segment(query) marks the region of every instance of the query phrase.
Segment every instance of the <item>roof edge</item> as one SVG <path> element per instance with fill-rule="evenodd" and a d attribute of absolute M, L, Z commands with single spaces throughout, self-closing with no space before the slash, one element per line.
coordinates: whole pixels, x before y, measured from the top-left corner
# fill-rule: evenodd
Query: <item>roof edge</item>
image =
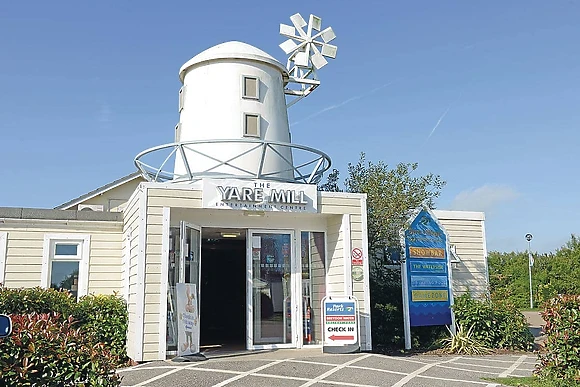
<path fill-rule="evenodd" d="M 137 171 L 113 181 L 96 189 L 55 207 L 54 206 L 54 210 L 68 210 L 72 207 L 82 202 L 93 198 L 101 194 L 142 176 L 141 172 Z"/>

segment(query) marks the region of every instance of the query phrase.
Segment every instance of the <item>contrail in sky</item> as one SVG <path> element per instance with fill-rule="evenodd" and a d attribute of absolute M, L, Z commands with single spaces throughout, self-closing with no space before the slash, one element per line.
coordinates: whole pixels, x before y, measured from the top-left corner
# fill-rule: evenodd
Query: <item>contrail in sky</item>
<path fill-rule="evenodd" d="M 299 121 L 294 122 L 290 124 L 292 127 L 306 121 L 328 111 L 336 109 L 356 100 L 358 100 L 368 96 L 380 90 L 389 86 L 396 81 L 391 81 L 387 83 L 373 89 L 365 93 L 352 97 L 341 102 L 337 104 L 332 105 L 322 109 L 314 113 Z"/>
<path fill-rule="evenodd" d="M 425 141 L 427 141 L 434 133 L 438 127 L 442 122 L 445 117 L 448 113 L 450 109 L 454 104 L 458 102 L 461 97 L 463 92 L 461 92 L 456 100 L 450 103 L 446 110 L 444 112 L 440 117 L 435 125 L 432 129 L 430 133 Z"/>
<path fill-rule="evenodd" d="M 451 103 L 440 117 L 435 125 L 432 129 L 430 133 L 427 138 L 428 139 L 432 136 L 435 131 L 445 117 L 449 111 L 451 107 Z"/>

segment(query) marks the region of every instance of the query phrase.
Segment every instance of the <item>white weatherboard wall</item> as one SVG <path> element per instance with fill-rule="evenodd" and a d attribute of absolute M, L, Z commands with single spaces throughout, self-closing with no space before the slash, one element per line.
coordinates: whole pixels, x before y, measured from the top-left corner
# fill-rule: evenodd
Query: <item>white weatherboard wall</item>
<path fill-rule="evenodd" d="M 457 254 L 462 261 L 454 265 L 453 273 L 453 290 L 455 295 L 460 295 L 469 292 L 476 297 L 488 294 L 489 289 L 488 285 L 487 256 L 485 234 L 485 216 L 483 212 L 454 211 L 434 210 L 433 212 L 445 229 L 449 237 L 449 244 L 455 245 Z"/>
<path fill-rule="evenodd" d="M 123 266 L 124 276 L 128 278 L 127 283 L 123 284 L 127 289 L 128 319 L 127 349 L 127 353 L 129 357 L 136 361 L 143 361 L 143 320 L 144 298 L 144 258 L 143 241 L 146 236 L 145 232 L 144 201 L 145 195 L 143 185 L 140 185 L 130 198 L 124 212 L 124 217 L 123 236 L 126 241 L 127 257 L 126 256 L 127 264 Z"/>
<path fill-rule="evenodd" d="M 362 231 L 366 229 L 366 214 L 362 214 L 366 197 L 359 194 L 327 193 L 319 193 L 318 202 L 318 214 L 267 213 L 261 218 L 243 216 L 243 211 L 229 210 L 212 210 L 202 209 L 202 195 L 201 186 L 177 183 L 169 185 L 154 183 L 145 183 L 147 209 L 145 226 L 148 232 L 145 245 L 144 300 L 142 338 L 141 347 L 143 351 L 139 359 L 144 361 L 164 358 L 165 350 L 164 330 L 158 312 L 167 306 L 163 265 L 164 235 L 163 228 L 167 226 L 167 207 L 171 212 L 171 222 L 185 220 L 207 227 L 225 227 L 293 229 L 296 235 L 301 231 L 324 231 L 326 235 L 326 255 L 325 272 L 327 294 L 343 295 L 347 292 L 351 279 L 350 271 L 345 271 L 345 262 L 350 260 L 350 253 L 344 254 L 344 239 L 350 239 L 355 247 L 362 248 L 366 255 L 367 250 L 366 239 Z M 361 342 L 363 350 L 371 350 L 370 333 L 370 302 L 367 291 L 362 282 L 354 284 L 354 292 L 359 300 L 361 320 Z M 350 235 L 344 235 L 343 220 L 346 214 L 350 221 Z M 130 333 L 139 334 L 132 329 L 138 320 L 130 314 Z M 133 311 L 130 292 L 130 300 L 129 311 Z M 134 207 L 130 205 L 126 208 L 129 212 Z M 130 341 L 129 346 L 140 345 Z M 368 288 L 368 274 L 365 279 Z"/>
<path fill-rule="evenodd" d="M 45 236 L 53 234 L 65 234 L 72 237 L 77 236 L 82 239 L 86 236 L 90 236 L 88 283 L 88 293 L 101 294 L 112 294 L 121 290 L 122 242 L 122 222 L 105 221 L 71 221 L 23 219 L 4 219 L 4 223 L 0 225 L 0 234 L 7 233 L 6 244 L 4 283 L 7 287 L 16 288 L 42 286 L 42 277 L 43 255 L 48 254 L 45 250 Z"/>
<path fill-rule="evenodd" d="M 243 139 L 244 113 L 260 115 L 260 135 L 258 139 L 290 143 L 290 137 L 285 96 L 283 92 L 285 68 L 270 55 L 250 45 L 239 42 L 227 42 L 211 48 L 199 54 L 186 63 L 179 72 L 183 83 L 183 109 L 180 114 L 181 132 L 179 140 L 183 142 L 195 140 Z M 212 170 L 211 173 L 224 173 L 251 176 L 260 169 L 261 148 L 229 163 L 249 172 L 249 174 L 231 166 L 221 166 Z M 194 148 L 222 160 L 228 160 L 256 146 L 240 143 L 219 144 L 210 143 Z M 192 172 L 203 171 L 217 164 L 208 158 L 186 150 L 186 155 Z M 250 76 L 259 78 L 259 99 L 243 98 L 243 76 Z M 271 151 L 263 166 L 263 173 L 288 169 L 287 165 L 280 156 Z M 178 175 L 188 174 L 181 159 L 177 157 L 174 172 Z M 292 155 L 288 148 L 277 147 L 276 150 L 282 154 L 291 163 Z M 276 177 L 293 177 L 292 170 L 279 175 Z"/>

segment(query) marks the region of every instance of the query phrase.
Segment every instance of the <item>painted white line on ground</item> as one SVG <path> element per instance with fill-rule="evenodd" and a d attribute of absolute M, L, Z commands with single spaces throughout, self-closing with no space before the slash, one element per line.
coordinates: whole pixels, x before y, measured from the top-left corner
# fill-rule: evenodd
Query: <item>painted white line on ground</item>
<path fill-rule="evenodd" d="M 288 360 L 288 362 L 297 363 L 309 364 L 320 365 L 330 366 L 334 367 L 338 365 L 335 363 L 317 362 L 301 360 L 292 359 L 294 360 Z"/>
<path fill-rule="evenodd" d="M 454 367 L 445 365 L 438 365 L 439 368 L 451 369 L 453 370 L 469 372 L 474 373 L 482 373 L 486 374 L 497 375 L 497 372 L 485 371 L 470 369 L 462 368 L 458 367 Z"/>
<path fill-rule="evenodd" d="M 277 360 L 265 365 L 256 368 L 238 375 L 224 381 L 220 383 L 214 385 L 214 387 L 221 387 L 247 376 L 257 372 L 275 365 L 286 361 L 288 359 L 280 359 L 282 360 Z"/>
<path fill-rule="evenodd" d="M 506 377 L 510 375 L 518 366 L 520 366 L 527 357 L 528 356 L 524 355 L 520 357 L 519 358 L 519 359 L 514 362 L 508 369 L 500 374 L 499 377 Z"/>
<path fill-rule="evenodd" d="M 486 387 L 497 387 L 502 385 L 498 384 L 490 383 L 492 384 L 487 384 Z"/>
<path fill-rule="evenodd" d="M 393 387 L 401 387 L 414 378 L 418 375 L 437 365 L 448 363 L 459 359 L 462 357 L 454 357 L 454 358 L 439 362 L 428 364 L 415 371 L 414 371 L 403 378 L 393 385 Z"/>
<path fill-rule="evenodd" d="M 267 378 L 279 379 L 288 380 L 304 381 L 308 381 L 311 379 L 305 378 L 296 377 L 284 376 L 280 375 L 266 374 L 255 373 L 250 376 L 264 377 Z"/>
<path fill-rule="evenodd" d="M 128 369 L 117 370 L 117 373 L 122 372 L 130 372 L 147 370 L 164 369 L 180 369 L 184 367 L 180 366 L 182 367 L 176 366 L 152 366 L 148 367 L 144 367 Z"/>
<path fill-rule="evenodd" d="M 328 371 L 308 382 L 300 386 L 301 387 L 307 387 L 311 386 L 316 383 L 323 380 L 325 378 L 342 369 L 361 360 L 369 357 L 373 355 L 367 354 L 362 356 L 358 357 L 340 365 L 336 365 L 335 368 L 332 369 Z"/>
<path fill-rule="evenodd" d="M 199 371 L 212 372 L 232 374 L 236 375 L 240 375 L 244 373 L 245 372 L 240 371 L 236 371 L 220 369 L 213 369 L 196 367 L 195 368 L 191 368 L 186 370 Z"/>
<path fill-rule="evenodd" d="M 405 375 L 409 374 L 404 372 L 392 371 L 383 369 L 371 368 L 372 367 L 355 366 L 352 365 L 347 367 L 347 368 L 354 369 L 359 369 L 364 370 L 375 371 L 393 374 L 401 375 Z"/>
<path fill-rule="evenodd" d="M 489 358 L 481 357 L 470 357 L 462 356 L 463 361 L 464 360 L 474 360 L 488 362 L 511 363 L 509 364 L 513 364 L 513 360 L 501 360 Z M 526 358 L 535 359 L 535 357 L 525 355 L 528 357 Z M 533 364 L 537 363 L 534 359 Z M 531 363 L 529 362 L 524 362 L 527 363 Z"/>
<path fill-rule="evenodd" d="M 373 357 L 385 358 L 391 360 L 389 359 L 400 361 L 413 363 L 425 365 L 427 364 L 431 364 L 435 361 L 424 361 L 413 359 L 409 359 L 402 357 L 383 355 L 373 354 Z"/>
<path fill-rule="evenodd" d="M 136 385 L 134 385 L 139 387 L 160 379 L 164 377 L 168 376 L 181 370 L 195 367 L 201 364 L 202 363 L 197 363 L 183 367 L 179 367 L 172 369 L 169 371 L 146 380 Z"/>
<path fill-rule="evenodd" d="M 321 380 L 316 383 L 326 384 L 339 385 L 343 386 L 356 387 L 381 387 L 377 385 L 358 384 L 356 383 L 343 382 L 335 381 L 331 381 Z"/>
<path fill-rule="evenodd" d="M 505 370 L 505 367 L 494 366 L 486 365 L 482 365 L 469 363 L 457 362 L 450 363 L 454 365 L 468 366 L 477 367 L 492 368 L 496 369 Z M 477 371 L 476 369 L 475 371 Z"/>

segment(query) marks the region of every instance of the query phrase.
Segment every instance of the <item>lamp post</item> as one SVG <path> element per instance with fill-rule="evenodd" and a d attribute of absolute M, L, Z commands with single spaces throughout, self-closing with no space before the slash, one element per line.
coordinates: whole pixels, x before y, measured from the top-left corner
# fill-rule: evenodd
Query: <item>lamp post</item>
<path fill-rule="evenodd" d="M 529 266 L 528 264 L 529 272 L 529 284 L 530 304 L 530 308 L 534 309 L 533 308 L 533 300 L 532 279 L 532 274 L 531 269 L 533 265 L 533 259 L 531 253 L 531 241 L 533 237 L 534 236 L 530 233 L 526 233 L 525 237 L 528 243 L 528 260 Z"/>

